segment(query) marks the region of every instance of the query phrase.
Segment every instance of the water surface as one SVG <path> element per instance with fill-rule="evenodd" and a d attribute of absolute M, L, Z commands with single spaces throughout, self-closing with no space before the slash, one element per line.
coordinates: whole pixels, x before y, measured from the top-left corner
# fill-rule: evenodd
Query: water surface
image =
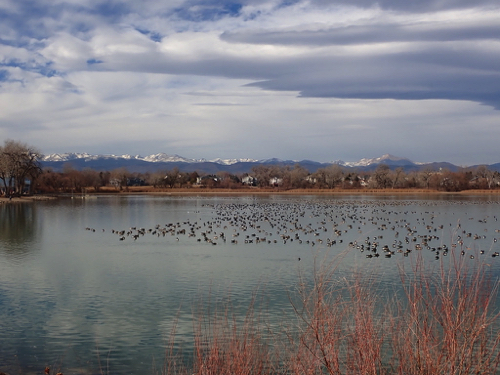
<path fill-rule="evenodd" d="M 400 282 L 400 264 L 410 267 L 412 257 L 417 251 L 437 266 L 445 255 L 445 250 L 458 242 L 464 257 L 482 257 L 489 262 L 493 273 L 499 275 L 500 259 L 492 256 L 500 250 L 500 225 L 497 221 L 499 203 L 496 197 L 423 196 L 296 196 L 292 197 L 271 195 L 234 197 L 161 197 L 139 196 L 117 197 L 100 196 L 93 199 L 67 199 L 0 206 L 0 370 L 7 372 L 40 372 L 47 365 L 69 373 L 150 373 L 163 362 L 165 345 L 174 321 L 178 322 L 178 342 L 188 347 L 192 344 L 192 321 L 194 305 L 201 299 L 229 300 L 243 313 L 257 288 L 266 295 L 270 321 L 280 322 L 292 313 L 287 292 L 296 288 L 300 274 L 312 277 L 315 265 L 348 249 L 337 277 L 348 277 L 356 270 L 365 270 L 381 290 L 390 291 Z M 385 245 L 392 253 L 383 250 Z"/>

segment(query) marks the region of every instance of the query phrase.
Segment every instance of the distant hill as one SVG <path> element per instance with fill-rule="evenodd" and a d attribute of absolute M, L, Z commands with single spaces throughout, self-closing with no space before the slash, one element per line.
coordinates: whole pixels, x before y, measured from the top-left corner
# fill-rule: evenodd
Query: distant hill
<path fill-rule="evenodd" d="M 85 153 L 66 153 L 46 155 L 42 157 L 41 162 L 43 168 L 50 168 L 56 171 L 62 171 L 66 164 L 77 170 L 88 168 L 100 171 L 109 171 L 120 168 L 125 168 L 131 172 L 153 172 L 178 168 L 181 172 L 215 173 L 225 171 L 233 174 L 250 173 L 253 167 L 260 165 L 282 165 L 292 167 L 297 164 L 301 165 L 311 173 L 333 164 L 341 165 L 346 168 L 361 171 L 371 171 L 381 164 L 387 164 L 391 169 L 402 168 L 408 172 L 428 168 L 434 170 L 447 169 L 454 172 L 460 168 L 448 162 L 416 163 L 406 158 L 402 158 L 387 154 L 377 158 L 367 159 L 362 159 L 356 162 L 335 161 L 324 163 L 308 160 L 297 161 L 293 160 L 269 159 L 262 160 L 246 159 L 216 159 L 212 160 L 200 159 L 191 159 L 176 155 L 170 155 L 162 153 L 150 155 L 145 157 L 126 155 L 93 155 Z M 487 166 L 494 170 L 500 171 L 500 163 Z"/>

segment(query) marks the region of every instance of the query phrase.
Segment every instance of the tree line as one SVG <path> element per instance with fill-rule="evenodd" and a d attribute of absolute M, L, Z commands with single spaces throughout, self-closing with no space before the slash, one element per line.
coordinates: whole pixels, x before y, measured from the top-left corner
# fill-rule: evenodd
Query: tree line
<path fill-rule="evenodd" d="M 110 171 L 97 171 L 89 168 L 78 171 L 69 164 L 64 166 L 62 171 L 54 171 L 50 169 L 42 169 L 40 161 L 41 153 L 34 147 L 14 140 L 7 140 L 0 148 L 0 190 L 4 196 L 36 193 L 71 193 L 98 192 L 105 187 L 114 188 L 118 191 L 126 191 L 133 185 L 145 185 L 164 189 L 197 187 L 202 188 L 238 189 L 249 186 L 257 188 L 294 189 L 427 189 L 447 191 L 457 191 L 473 189 L 497 189 L 500 185 L 500 173 L 489 169 L 485 165 L 473 168 L 463 168 L 457 171 L 437 170 L 427 167 L 420 170 L 407 172 L 402 168 L 391 169 L 388 165 L 381 164 L 373 171 L 359 171 L 334 164 L 317 170 L 312 173 L 297 163 L 294 167 L 286 165 L 261 165 L 253 167 L 249 173 L 233 174 L 226 172 L 211 174 L 196 172 L 182 172 L 177 168 L 155 172 L 137 173 L 131 172 L 124 168 L 120 168 Z"/>
<path fill-rule="evenodd" d="M 76 170 L 69 165 L 64 167 L 62 172 L 44 170 L 38 178 L 36 184 L 38 191 L 47 193 L 68 192 L 100 191 L 104 187 L 113 187 L 118 191 L 127 191 L 131 186 L 140 185 L 163 189 L 183 188 L 228 189 L 239 189 L 247 187 L 284 190 L 295 189 L 424 189 L 446 191 L 459 191 L 473 189 L 496 189 L 500 187 L 500 173 L 490 170 L 484 166 L 456 171 L 425 169 L 417 171 L 405 172 L 403 168 L 390 169 L 387 165 L 381 164 L 372 172 L 361 172 L 337 165 L 331 165 L 311 173 L 298 164 L 292 167 L 280 165 L 259 166 L 253 167 L 250 173 L 233 174 L 226 172 L 219 172 L 215 174 L 207 174 L 196 172 L 182 172 L 177 168 L 149 173 L 133 173 L 124 168 L 107 171 L 97 171 L 90 169 Z"/>

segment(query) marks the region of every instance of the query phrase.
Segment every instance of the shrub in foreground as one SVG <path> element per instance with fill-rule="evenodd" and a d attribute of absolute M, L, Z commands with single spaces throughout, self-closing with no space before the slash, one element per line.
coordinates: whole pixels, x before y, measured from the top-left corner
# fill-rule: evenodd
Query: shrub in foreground
<path fill-rule="evenodd" d="M 195 374 L 199 375 L 224 374 L 425 374 L 494 374 L 498 370 L 500 358 L 499 343 L 500 337 L 498 308 L 494 305 L 499 283 L 498 279 L 493 279 L 486 263 L 481 261 L 465 262 L 465 257 L 452 250 L 437 269 L 430 269 L 420 255 L 415 257 L 410 270 L 400 269 L 401 287 L 399 291 L 382 293 L 365 276 L 355 275 L 350 279 L 336 277 L 341 258 L 323 264 L 316 269 L 312 283 L 302 278 L 296 291 L 289 296 L 295 315 L 296 323 L 289 322 L 280 330 L 271 332 L 268 325 L 255 310 L 252 303 L 244 320 L 237 318 L 228 304 L 209 311 L 201 309 L 196 316 L 194 327 L 195 345 L 192 361 L 188 364 L 173 352 L 175 331 L 172 335 L 172 344 L 167 354 L 162 374 Z"/>

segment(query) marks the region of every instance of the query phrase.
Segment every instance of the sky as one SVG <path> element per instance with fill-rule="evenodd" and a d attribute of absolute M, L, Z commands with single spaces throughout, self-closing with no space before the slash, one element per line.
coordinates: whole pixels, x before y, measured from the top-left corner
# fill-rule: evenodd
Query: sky
<path fill-rule="evenodd" d="M 37 147 L 43 154 L 74 152 L 143 155 L 163 153 L 191 158 L 232 158 L 312 160 L 323 162 L 378 157 L 387 153 L 419 162 L 446 161 L 463 166 L 500 163 L 500 3 L 496 0 L 233 0 L 0 0 L 0 142 L 11 138 Z"/>

